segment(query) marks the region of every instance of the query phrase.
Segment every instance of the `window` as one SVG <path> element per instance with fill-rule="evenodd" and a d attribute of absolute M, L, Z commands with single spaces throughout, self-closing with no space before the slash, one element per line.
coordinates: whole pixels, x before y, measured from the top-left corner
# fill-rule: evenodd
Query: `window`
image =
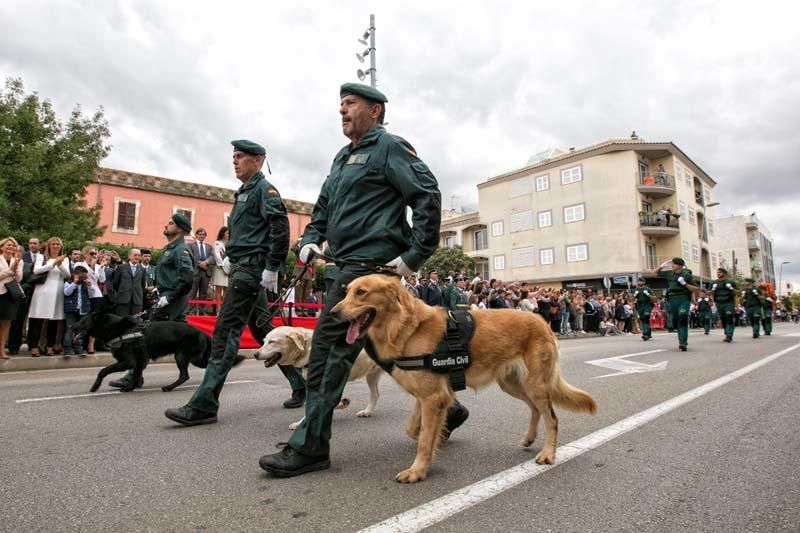
<path fill-rule="evenodd" d="M 692 257 L 693 261 L 698 262 L 700 261 L 699 248 L 697 245 L 692 245 Z"/>
<path fill-rule="evenodd" d="M 644 211 L 648 213 L 652 213 L 653 211 L 653 207 L 652 203 L 646 201 L 642 201 L 642 211 Z"/>
<path fill-rule="evenodd" d="M 140 205 L 140 200 L 131 200 L 119 198 L 115 198 L 114 211 L 114 215 L 112 227 L 112 232 L 132 234 L 138 234 L 138 224 Z"/>
<path fill-rule="evenodd" d="M 530 194 L 531 190 L 530 185 L 530 181 L 529 177 L 525 177 L 514 180 L 509 183 L 509 197 L 511 198 L 525 195 Z"/>
<path fill-rule="evenodd" d="M 223 216 L 223 225 L 227 227 L 229 227 L 229 224 L 230 212 L 225 212 Z"/>
<path fill-rule="evenodd" d="M 536 177 L 536 191 L 541 192 L 549 189 L 549 175 L 544 175 Z"/>
<path fill-rule="evenodd" d="M 538 214 L 538 224 L 540 228 L 552 226 L 552 210 L 540 212 Z"/>
<path fill-rule="evenodd" d="M 694 208 L 690 207 L 688 209 L 688 216 L 690 224 L 695 225 L 696 223 L 696 217 Z"/>
<path fill-rule="evenodd" d="M 680 217 L 685 219 L 687 215 L 687 207 L 685 202 L 681 201 L 679 204 L 679 211 Z"/>
<path fill-rule="evenodd" d="M 488 248 L 488 233 L 486 228 L 482 228 L 484 229 L 477 230 L 473 232 L 473 250 L 483 250 Z"/>
<path fill-rule="evenodd" d="M 564 223 L 569 223 L 584 220 L 584 204 L 580 204 L 572 206 L 564 207 L 563 212 L 564 219 Z"/>
<path fill-rule="evenodd" d="M 710 257 L 712 270 L 717 268 L 717 256 L 712 254 Z"/>
<path fill-rule="evenodd" d="M 689 245 L 688 241 L 683 241 L 683 255 L 684 257 L 688 257 L 689 255 Z"/>
<path fill-rule="evenodd" d="M 503 225 L 503 221 L 497 221 L 492 223 L 492 236 L 499 236 L 503 235 L 504 230 Z"/>
<path fill-rule="evenodd" d="M 444 247 L 448 248 L 452 248 L 455 244 L 455 240 L 454 236 L 450 235 L 451 236 L 445 236 L 444 239 Z"/>
<path fill-rule="evenodd" d="M 195 226 L 194 215 L 194 209 L 186 207 L 178 206 L 173 206 L 173 214 L 180 214 L 187 218 L 192 226 Z"/>
<path fill-rule="evenodd" d="M 576 245 L 568 245 L 566 248 L 566 252 L 567 262 L 585 261 L 588 260 L 588 244 L 580 244 Z"/>
<path fill-rule="evenodd" d="M 639 161 L 639 170 L 640 178 L 643 179 L 648 176 L 650 176 L 650 172 L 648 164 L 642 161 Z"/>
<path fill-rule="evenodd" d="M 710 189 L 706 188 L 704 188 L 704 197 L 706 204 L 711 203 L 711 194 Z"/>
<path fill-rule="evenodd" d="M 545 265 L 550 265 L 554 263 L 554 249 L 552 248 L 540 249 L 540 264 Z"/>
<path fill-rule="evenodd" d="M 646 243 L 646 249 L 647 269 L 652 270 L 656 268 L 657 264 L 656 246 L 655 243 Z"/>
<path fill-rule="evenodd" d="M 496 255 L 498 256 L 493 256 L 493 260 L 494 270 L 497 271 L 501 271 L 505 269 L 505 256 L 503 255 Z"/>
<path fill-rule="evenodd" d="M 570 184 L 576 182 L 582 181 L 582 172 L 580 166 L 576 166 L 561 171 L 561 179 L 562 185 Z"/>
<path fill-rule="evenodd" d="M 512 268 L 532 266 L 534 265 L 534 249 L 531 245 L 531 247 L 518 248 L 512 249 L 512 255 L 511 259 L 512 263 Z"/>
<path fill-rule="evenodd" d="M 528 210 L 523 212 L 513 213 L 510 216 L 510 232 L 517 232 L 532 229 L 533 227 L 532 211 Z"/>
<path fill-rule="evenodd" d="M 713 237 L 714 235 L 714 228 L 713 221 L 708 220 L 708 231 L 709 235 Z"/>

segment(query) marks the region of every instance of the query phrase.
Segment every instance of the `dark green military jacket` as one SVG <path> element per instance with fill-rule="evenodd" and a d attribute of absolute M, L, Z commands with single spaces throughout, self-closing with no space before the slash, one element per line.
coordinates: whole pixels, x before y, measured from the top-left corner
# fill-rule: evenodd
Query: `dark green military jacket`
<path fill-rule="evenodd" d="M 706 313 L 711 311 L 711 305 L 709 300 L 706 296 L 706 298 L 699 298 L 697 302 L 697 308 L 696 308 L 698 313 Z"/>
<path fill-rule="evenodd" d="M 464 290 L 454 286 L 451 291 L 448 295 L 446 302 L 447 308 L 453 311 L 460 310 L 466 310 L 468 307 L 468 299 Z"/>
<path fill-rule="evenodd" d="M 155 283 L 160 296 L 166 296 L 171 304 L 179 297 L 189 293 L 192 287 L 195 266 L 193 258 L 183 239 L 179 238 L 167 244 L 161 257 L 156 267 L 155 276 Z"/>
<path fill-rule="evenodd" d="M 744 307 L 749 308 L 762 307 L 763 297 L 763 290 L 759 287 L 753 287 L 743 290 Z"/>
<path fill-rule="evenodd" d="M 289 247 L 289 223 L 286 209 L 276 188 L 266 180 L 262 172 L 258 172 L 239 188 L 235 195 L 235 202 L 229 218 L 229 240 L 226 246 L 226 254 L 234 263 L 246 257 L 251 258 L 251 266 L 258 268 L 265 268 L 276 272 L 284 269 Z"/>
<path fill-rule="evenodd" d="M 658 276 L 667 279 L 668 283 L 668 296 L 682 296 L 689 297 L 691 293 L 690 289 L 678 282 L 679 278 L 683 277 L 685 282 L 688 284 L 692 284 L 692 271 L 684 267 L 680 272 L 676 273 L 672 271 L 659 271 Z"/>
<path fill-rule="evenodd" d="M 338 260 L 355 260 L 372 261 L 384 264 L 400 256 L 405 264 L 413 270 L 417 270 L 436 248 L 439 241 L 441 199 L 436 179 L 425 163 L 418 158 L 412 146 L 400 137 L 387 133 L 383 126 L 377 125 L 370 129 L 356 145 L 347 145 L 336 155 L 312 213 L 312 220 L 305 228 L 303 244 L 328 242 L 330 253 Z M 412 207 L 413 229 L 406 220 L 406 206 Z"/>
<path fill-rule="evenodd" d="M 738 288 L 735 281 L 727 278 L 726 279 L 718 280 L 712 284 L 711 289 L 715 302 L 720 303 L 727 303 L 734 302 L 734 298 L 735 292 Z M 730 288 L 727 286 L 730 285 Z"/>
<path fill-rule="evenodd" d="M 652 310 L 653 304 L 651 298 L 653 295 L 652 289 L 645 285 L 640 287 L 637 287 L 633 294 L 635 300 L 637 311 L 641 312 L 643 310 Z"/>

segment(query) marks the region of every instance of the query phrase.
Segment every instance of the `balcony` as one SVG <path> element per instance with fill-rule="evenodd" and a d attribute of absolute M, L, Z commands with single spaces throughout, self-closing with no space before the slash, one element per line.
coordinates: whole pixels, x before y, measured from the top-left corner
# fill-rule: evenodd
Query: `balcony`
<path fill-rule="evenodd" d="M 638 189 L 640 193 L 656 198 L 666 197 L 675 194 L 676 189 L 674 176 L 662 172 L 658 172 L 653 175 L 639 175 Z"/>
<path fill-rule="evenodd" d="M 758 229 L 759 223 L 757 217 L 754 215 L 750 215 L 746 217 L 745 224 L 747 229 Z"/>
<path fill-rule="evenodd" d="M 661 237 L 678 235 L 680 233 L 678 216 L 672 215 L 661 215 L 649 213 L 640 213 L 640 226 L 643 234 L 654 237 Z"/>
<path fill-rule="evenodd" d="M 749 239 L 748 242 L 748 249 L 753 250 L 760 250 L 761 247 L 758 239 Z"/>
<path fill-rule="evenodd" d="M 763 270 L 761 262 L 755 261 L 753 263 L 752 261 L 750 266 L 752 272 L 762 272 Z"/>

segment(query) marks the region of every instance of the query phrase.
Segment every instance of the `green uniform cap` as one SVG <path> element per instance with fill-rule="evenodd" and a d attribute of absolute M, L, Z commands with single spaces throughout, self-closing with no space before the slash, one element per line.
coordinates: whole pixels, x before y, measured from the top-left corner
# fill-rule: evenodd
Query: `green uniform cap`
<path fill-rule="evenodd" d="M 248 154 L 259 156 L 266 156 L 266 151 L 264 147 L 254 142 L 247 140 L 234 140 L 230 142 L 233 145 L 234 149 Z"/>
<path fill-rule="evenodd" d="M 175 213 L 172 215 L 172 219 L 176 226 L 185 232 L 190 233 L 192 229 L 190 221 L 183 215 L 179 213 Z"/>
<path fill-rule="evenodd" d="M 682 258 L 678 257 L 676 257 L 672 259 L 672 263 L 675 264 L 682 266 L 685 266 L 685 262 Z"/>
<path fill-rule="evenodd" d="M 718 271 L 723 273 L 723 274 L 727 275 L 728 273 L 727 269 L 721 267 L 717 269 Z"/>
<path fill-rule="evenodd" d="M 746 278 L 744 278 L 744 281 L 747 282 L 751 283 L 755 283 L 755 279 L 750 277 Z"/>
<path fill-rule="evenodd" d="M 352 94 L 357 95 L 369 100 L 380 103 L 385 103 L 389 101 L 386 96 L 375 88 L 368 85 L 357 83 L 344 83 L 340 89 L 340 98 Z"/>

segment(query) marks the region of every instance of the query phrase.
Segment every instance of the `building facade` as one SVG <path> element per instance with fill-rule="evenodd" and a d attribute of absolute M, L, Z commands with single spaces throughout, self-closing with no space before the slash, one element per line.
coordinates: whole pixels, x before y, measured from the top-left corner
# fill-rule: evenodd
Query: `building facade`
<path fill-rule="evenodd" d="M 697 278 L 707 281 L 719 262 L 714 246 L 715 235 L 712 194 L 716 182 L 672 142 L 647 142 L 634 138 L 608 141 L 578 150 L 542 152 L 546 155 L 522 168 L 488 179 L 478 185 L 480 219 L 487 228 L 488 249 L 481 251 L 488 261 L 490 277 L 508 280 L 524 280 L 539 284 L 600 288 L 605 277 L 622 285 L 643 271 L 651 270 L 667 259 L 680 255 Z"/>
<path fill-rule="evenodd" d="M 213 242 L 219 229 L 227 224 L 233 203 L 235 190 L 106 168 L 98 168 L 96 183 L 88 186 L 85 198 L 87 205 L 101 205 L 100 225 L 105 227 L 105 232 L 97 241 L 121 245 L 132 244 L 142 247 L 159 248 L 165 245 L 163 228 L 173 213 L 180 212 L 189 218 L 194 229 L 201 227 L 206 229 L 209 242 Z M 303 232 L 310 219 L 313 205 L 309 203 L 283 199 L 288 211 L 292 243 Z"/>
<path fill-rule="evenodd" d="M 766 226 L 758 218 L 755 213 L 748 215 L 737 215 L 717 218 L 716 223 L 718 234 L 718 252 L 720 261 L 731 271 L 740 273 L 745 277 L 752 277 L 758 280 L 775 285 L 776 279 L 771 234 Z"/>
<path fill-rule="evenodd" d="M 482 223 L 478 212 L 472 212 L 464 213 L 460 211 L 443 210 L 440 233 L 440 246 L 446 247 L 461 246 L 466 255 L 474 259 L 476 266 L 476 273 L 486 280 L 489 276 L 488 237 L 488 230 L 486 225 Z"/>

